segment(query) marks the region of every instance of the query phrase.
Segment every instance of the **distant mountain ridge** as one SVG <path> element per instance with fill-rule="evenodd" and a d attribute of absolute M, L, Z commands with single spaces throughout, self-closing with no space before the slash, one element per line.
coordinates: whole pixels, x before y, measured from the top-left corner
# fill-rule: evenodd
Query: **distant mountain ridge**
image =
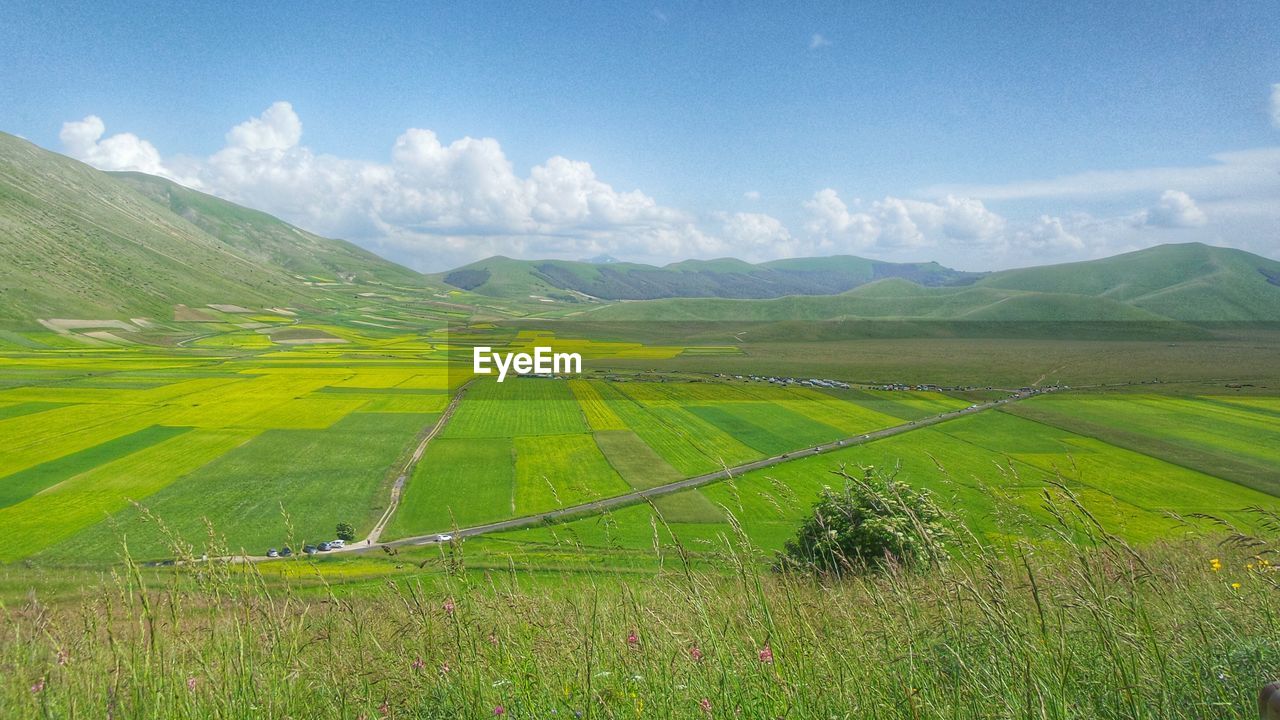
<path fill-rule="evenodd" d="M 836 296 L 793 296 L 760 300 L 674 298 L 642 303 L 623 303 L 592 312 L 591 317 L 598 320 L 769 321 L 796 320 L 920 320 L 998 322 L 1081 322 L 1104 321 L 1151 322 L 1280 322 L 1280 262 L 1235 249 L 1191 243 L 1163 245 L 1098 260 L 993 272 L 966 286 L 927 287 L 900 279 L 877 280 Z"/>
<path fill-rule="evenodd" d="M 619 261 L 606 263 L 557 260 L 529 261 L 496 256 L 432 277 L 454 287 L 483 295 L 502 298 L 541 296 L 568 300 L 582 296 L 602 300 L 647 300 L 678 297 L 711 297 L 745 299 L 775 298 L 790 295 L 831 295 L 847 291 L 873 281 L 888 278 L 901 278 L 928 287 L 947 287 L 971 284 L 985 275 L 953 270 L 934 263 L 893 263 L 850 256 L 786 259 L 754 264 L 735 259 L 687 260 L 660 267 Z"/>
<path fill-rule="evenodd" d="M 565 318 L 582 312 L 597 320 L 796 320 L 899 319 L 1002 321 L 1093 321 L 1280 322 L 1280 262 L 1239 250 L 1193 243 L 1159 246 L 1099 260 L 985 273 L 962 272 L 933 263 L 890 263 L 851 256 L 787 259 L 755 264 L 733 259 L 689 260 L 660 267 L 595 258 L 590 262 L 488 258 L 439 275 L 423 275 L 346 242 L 313 235 L 272 216 L 140 173 L 107 173 L 0 132 L 0 325 L 36 330 L 47 319 L 173 319 L 177 306 L 236 305 L 251 308 L 290 306 L 331 310 L 358 305 L 373 295 L 394 303 L 446 301 L 450 314 Z"/>

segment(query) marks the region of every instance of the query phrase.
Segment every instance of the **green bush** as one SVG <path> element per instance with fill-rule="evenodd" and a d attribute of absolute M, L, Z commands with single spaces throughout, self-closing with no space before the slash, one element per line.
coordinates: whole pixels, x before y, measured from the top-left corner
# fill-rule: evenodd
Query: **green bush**
<path fill-rule="evenodd" d="M 845 481 L 842 490 L 824 489 L 810 516 L 801 525 L 795 538 L 786 542 L 775 566 L 780 569 L 796 569 L 823 574 L 858 573 L 896 568 L 914 569 L 942 564 L 949 556 L 946 544 L 953 536 L 949 517 L 938 507 L 929 491 L 916 489 L 896 480 L 895 473 L 886 473 L 867 466 L 860 477 L 851 476 L 842 468 L 834 473 Z"/>

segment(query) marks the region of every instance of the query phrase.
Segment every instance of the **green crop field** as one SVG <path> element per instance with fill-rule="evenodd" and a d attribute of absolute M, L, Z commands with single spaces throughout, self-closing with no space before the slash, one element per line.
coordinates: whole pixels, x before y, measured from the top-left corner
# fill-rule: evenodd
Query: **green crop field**
<path fill-rule="evenodd" d="M 409 481 L 402 504 L 387 530 L 387 538 L 418 535 L 538 513 L 650 487 L 881 428 L 964 406 L 964 402 L 938 393 L 835 390 L 828 393 L 801 387 L 781 387 L 758 382 L 710 382 L 701 378 L 646 377 L 626 380 L 511 378 L 500 384 L 490 377 L 472 381 L 456 413 L 437 442 L 428 447 L 421 467 Z M 688 516 L 722 517 L 700 494 L 691 504 L 665 497 L 660 502 Z M 502 441 L 460 446 L 462 440 Z M 462 456 L 464 446 L 476 453 L 474 459 Z M 867 407 L 877 404 L 897 415 Z"/>
<path fill-rule="evenodd" d="M 849 389 L 802 387 L 682 370 L 633 369 L 633 362 L 684 368 L 680 346 L 631 344 L 616 338 L 566 340 L 538 330 L 496 335 L 518 348 L 548 341 L 580 350 L 590 358 L 589 372 L 574 379 L 474 377 L 454 363 L 446 335 L 411 336 L 355 323 L 348 314 L 338 321 L 292 324 L 347 341 L 342 345 L 261 346 L 232 325 L 202 350 L 129 348 L 50 353 L 26 349 L 0 354 L 0 428 L 8 441 L 0 449 L 0 516 L 21 534 L 0 551 L 0 560 L 93 565 L 117 559 L 124 541 L 136 558 L 169 558 L 182 543 L 201 547 L 210 531 L 232 551 L 262 552 L 268 547 L 327 538 L 338 522 L 350 522 L 362 537 L 387 507 L 390 486 L 417 441 L 459 392 L 457 407 L 411 472 L 383 539 L 423 535 L 571 507 L 925 419 L 1008 393 L 997 389 L 947 393 L 864 384 Z M 504 533 L 485 547 L 541 547 L 564 538 L 616 552 L 645 550 L 658 536 L 703 548 L 739 526 L 761 549 L 779 548 L 838 465 L 900 466 L 901 477 L 936 492 L 976 535 L 995 541 L 1050 538 L 1040 493 L 1053 482 L 1064 482 L 1101 521 L 1133 541 L 1147 542 L 1181 532 L 1171 516 L 1207 513 L 1236 519 L 1247 506 L 1275 507 L 1280 442 L 1280 404 L 1264 392 L 1229 394 L 1142 385 L 1052 394 L 950 422 L 780 465 L 563 524 Z M 898 353 L 902 341 L 891 340 L 882 347 Z M 469 343 L 491 331 L 470 329 Z"/>
<path fill-rule="evenodd" d="M 143 558 L 172 557 L 175 544 L 205 544 L 208 526 L 231 548 L 258 552 L 287 541 L 286 516 L 296 542 L 330 538 L 337 522 L 349 522 L 365 532 L 385 507 L 389 473 L 412 446 L 415 438 L 438 418 L 448 400 L 448 373 L 418 346 L 366 357 L 317 348 L 283 357 L 274 352 L 247 354 L 237 345 L 237 352 L 221 355 L 148 349 L 84 350 L 59 354 L 15 353 L 2 357 L 0 393 L 0 512 L 23 536 L 0 551 L 0 561 L 36 557 L 48 562 L 81 564 L 115 561 L 125 540 L 131 553 Z"/>
<path fill-rule="evenodd" d="M 823 487 L 841 482 L 829 472 L 844 465 L 854 472 L 865 465 L 896 469 L 907 482 L 932 490 L 976 535 L 997 543 L 1021 539 L 1051 542 L 1053 518 L 1043 508 L 1043 492 L 1059 482 L 1069 488 L 1105 527 L 1135 542 L 1174 538 L 1188 530 L 1169 514 L 1188 516 L 1198 512 L 1238 520 L 1249 506 L 1278 507 L 1275 496 L 1161 459 L 1004 412 L 989 412 L 887 439 L 744 474 L 732 480 L 662 498 L 677 508 L 705 499 L 732 516 L 754 543 L 767 550 L 779 549 Z M 616 548 L 647 549 L 654 543 L 653 520 L 664 521 L 663 542 L 678 538 L 686 547 L 715 546 L 717 538 L 734 532 L 724 516 L 700 515 L 690 518 L 679 509 L 669 516 L 660 503 L 655 510 L 643 504 L 611 512 L 608 522 L 594 516 L 555 527 L 513 531 L 500 536 L 521 544 L 543 545 L 567 538 L 606 552 Z M 1200 408 L 1182 405 L 1182 413 L 1194 416 Z"/>
<path fill-rule="evenodd" d="M 1041 398 L 1011 410 L 1021 416 L 1092 437 L 1104 438 L 1112 443 L 1186 467 L 1203 471 L 1273 495 L 1280 493 L 1280 409 L 1274 398 L 1251 398 L 1210 396 L 1176 397 L 1145 395 L 1086 395 Z"/>

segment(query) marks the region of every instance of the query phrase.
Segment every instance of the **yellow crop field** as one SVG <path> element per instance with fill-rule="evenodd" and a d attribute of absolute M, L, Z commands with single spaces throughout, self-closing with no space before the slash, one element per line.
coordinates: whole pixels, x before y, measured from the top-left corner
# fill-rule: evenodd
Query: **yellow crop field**
<path fill-rule="evenodd" d="M 0 546 L 0 562 L 26 556 L 50 546 L 101 520 L 106 515 L 126 507 L 129 500 L 142 500 L 175 480 L 249 440 L 255 433 L 251 431 L 221 430 L 195 430 L 106 464 L 52 487 L 25 501 L 0 509 L 0 523 L 14 531 L 13 540 Z"/>
<path fill-rule="evenodd" d="M 600 394 L 592 385 L 592 381 L 580 380 L 569 380 L 568 384 L 584 414 L 591 429 L 596 430 L 623 430 L 627 429 L 625 424 L 609 407 Z"/>

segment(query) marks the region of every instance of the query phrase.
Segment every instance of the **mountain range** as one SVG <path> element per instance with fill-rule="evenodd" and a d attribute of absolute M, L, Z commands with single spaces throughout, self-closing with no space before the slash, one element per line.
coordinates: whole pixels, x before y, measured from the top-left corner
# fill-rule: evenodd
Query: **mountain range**
<path fill-rule="evenodd" d="M 1280 321 L 1280 262 L 1238 250 L 1197 244 L 1165 245 L 1098 260 L 986 273 L 962 272 L 934 263 L 893 263 L 850 256 L 787 259 L 755 264 L 733 259 L 689 260 L 659 267 L 599 257 L 588 261 L 528 260 L 494 257 L 439 274 L 423 275 L 349 243 L 312 234 L 271 216 L 147 174 L 105 172 L 0 132 L 0 326 L 32 329 L 47 318 L 173 318 L 177 306 L 320 307 L 361 295 L 407 293 L 519 315 L 591 313 L 591 318 L 623 320 L 804 320 L 870 318 L 968 320 Z"/>

